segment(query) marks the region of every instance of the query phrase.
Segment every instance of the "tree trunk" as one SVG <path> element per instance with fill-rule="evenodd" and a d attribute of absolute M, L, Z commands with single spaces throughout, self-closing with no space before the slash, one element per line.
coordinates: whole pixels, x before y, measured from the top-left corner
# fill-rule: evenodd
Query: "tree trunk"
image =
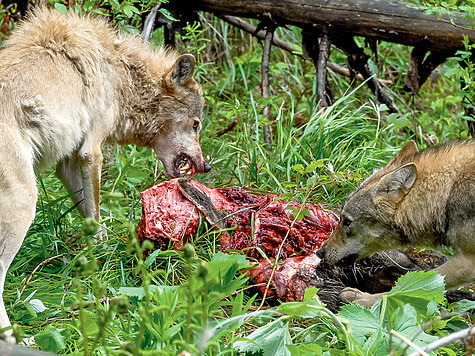
<path fill-rule="evenodd" d="M 264 14 L 269 15 L 279 24 L 293 24 L 301 27 L 311 25 L 316 29 L 328 27 L 330 32 L 364 37 L 387 41 L 413 46 L 422 46 L 429 50 L 441 50 L 462 48 L 463 34 L 467 35 L 471 41 L 475 43 L 475 35 L 474 24 L 467 24 L 459 13 L 452 13 L 450 17 L 442 16 L 439 21 L 432 15 L 427 15 L 421 7 L 400 1 L 384 0 L 360 0 L 356 1 L 340 0 L 193 0 L 181 0 L 183 8 L 213 12 L 217 15 L 228 15 L 257 18 Z"/>

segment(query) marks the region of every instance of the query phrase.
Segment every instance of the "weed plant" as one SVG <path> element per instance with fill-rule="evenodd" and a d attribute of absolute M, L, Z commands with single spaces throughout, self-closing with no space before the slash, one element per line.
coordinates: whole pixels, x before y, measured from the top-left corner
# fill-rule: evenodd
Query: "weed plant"
<path fill-rule="evenodd" d="M 243 255 L 220 253 L 216 234 L 203 222 L 191 242 L 182 250 L 156 250 L 144 259 L 143 252 L 151 248 L 148 242 L 140 244 L 134 232 L 141 216 L 140 191 L 166 179 L 163 170 L 152 151 L 134 146 L 106 146 L 105 153 L 100 226 L 107 231 L 108 240 L 95 241 L 96 221 L 82 220 L 51 169 L 37 177 L 40 194 L 35 221 L 9 271 L 4 297 L 19 340 L 34 336 L 36 348 L 62 354 L 107 355 L 226 355 L 255 354 L 274 355 L 387 355 L 390 349 L 395 355 L 403 354 L 406 345 L 399 336 L 410 338 L 419 347 L 473 323 L 473 314 L 460 314 L 474 309 L 474 303 L 465 302 L 449 305 L 445 300 L 443 279 L 434 273 L 414 273 L 404 276 L 390 294 L 370 310 L 351 304 L 334 315 L 320 302 L 314 288 L 307 290 L 304 301 L 255 310 L 260 301 L 245 273 L 249 263 Z M 364 84 L 331 72 L 328 79 L 337 99 L 329 108 L 320 108 L 316 98 L 315 70 L 312 63 L 301 58 L 301 34 L 297 28 L 278 28 L 275 35 L 295 45 L 295 55 L 273 48 L 271 58 L 271 99 L 261 99 L 259 92 L 262 45 L 254 38 L 209 15 L 200 14 L 201 24 L 189 24 L 180 40 L 198 57 L 197 77 L 203 87 L 207 102 L 202 141 L 203 153 L 213 166 L 211 173 L 194 178 L 211 187 L 244 186 L 259 193 L 277 193 L 301 203 L 314 186 L 322 186 L 311 193 L 310 200 L 336 209 L 352 189 L 375 168 L 382 166 L 412 137 L 424 148 L 423 132 L 440 140 L 469 137 L 464 115 L 464 97 L 456 75 L 462 74 L 458 61 L 467 59 L 463 54 L 443 65 L 415 98 L 401 90 L 410 52 L 406 47 L 385 43 L 379 44 L 378 56 L 372 53 L 370 64 L 378 77 L 393 80 L 392 90 L 403 116 L 390 115 L 386 106 L 377 103 Z M 126 0 L 122 4 L 111 0 L 104 3 L 112 8 L 112 19 L 128 32 L 135 32 L 140 23 L 139 13 L 156 4 Z M 272 154 L 263 142 L 262 127 L 269 122 L 273 130 Z M 74 4 L 80 11 L 104 13 L 95 1 Z M 464 353 L 462 345 L 440 348 L 437 354 L 456 355 Z M 344 65 L 345 57 L 334 49 L 329 60 Z M 261 112 L 266 105 L 271 105 L 272 121 L 268 122 Z M 159 28 L 153 35 L 153 45 L 160 44 L 163 34 Z M 239 122 L 230 132 L 220 135 L 235 119 Z M 59 2 L 54 5 L 62 12 L 68 9 Z M 458 312 L 442 319 L 447 312 Z"/>

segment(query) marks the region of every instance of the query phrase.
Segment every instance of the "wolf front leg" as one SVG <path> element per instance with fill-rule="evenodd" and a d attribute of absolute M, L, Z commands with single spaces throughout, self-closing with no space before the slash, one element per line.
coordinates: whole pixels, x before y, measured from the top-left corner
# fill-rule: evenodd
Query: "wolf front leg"
<path fill-rule="evenodd" d="M 9 327 L 11 324 L 7 314 L 3 298 L 3 294 L 6 276 L 9 267 L 18 251 L 31 224 L 34 218 L 36 207 L 37 195 L 36 180 L 30 160 L 19 157 L 15 157 L 18 152 L 11 153 L 5 150 L 5 155 L 10 155 L 15 158 L 14 161 L 6 162 L 0 173 L 0 329 Z M 12 330 L 8 330 L 3 334 L 3 338 L 11 342 L 15 342 Z"/>
<path fill-rule="evenodd" d="M 80 214 L 84 217 L 86 217 L 86 206 L 84 201 L 83 186 L 83 182 L 81 173 L 81 169 L 79 163 L 78 152 L 76 152 L 70 157 L 68 157 L 57 163 L 56 170 L 56 175 L 61 181 L 65 187 L 67 191 L 71 194 L 71 197 L 74 203 L 77 204 L 77 208 Z"/>
<path fill-rule="evenodd" d="M 343 289 L 340 293 L 339 297 L 341 301 L 346 302 L 352 302 L 357 301 L 360 305 L 365 307 L 369 307 L 373 306 L 379 298 L 383 296 L 388 294 L 388 292 L 372 294 L 361 291 L 355 288 L 348 287 Z"/>
<path fill-rule="evenodd" d="M 451 289 L 465 285 L 475 282 L 475 254 L 470 254 L 468 255 L 460 253 L 451 258 L 446 262 L 435 270 L 445 277 L 446 289 Z"/>
<path fill-rule="evenodd" d="M 80 150 L 78 155 L 82 181 L 84 200 L 84 217 L 94 218 L 96 221 L 100 221 L 100 194 L 101 172 L 103 160 L 103 157 L 100 146 L 84 145 Z M 100 238 L 105 238 L 106 234 L 105 230 L 101 230 L 96 236 Z"/>

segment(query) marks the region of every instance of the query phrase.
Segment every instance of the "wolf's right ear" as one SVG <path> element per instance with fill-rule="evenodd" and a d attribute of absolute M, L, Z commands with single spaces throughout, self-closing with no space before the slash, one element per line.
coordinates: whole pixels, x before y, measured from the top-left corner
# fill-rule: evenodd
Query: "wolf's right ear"
<path fill-rule="evenodd" d="M 179 56 L 174 65 L 169 81 L 170 84 L 177 85 L 175 84 L 183 85 L 190 79 L 194 76 L 193 75 L 196 63 L 195 57 L 191 54 L 184 54 Z"/>
<path fill-rule="evenodd" d="M 381 178 L 377 188 L 377 196 L 388 195 L 402 199 L 409 191 L 412 187 L 416 179 L 417 173 L 417 168 L 415 163 L 409 163 L 387 174 Z"/>
<path fill-rule="evenodd" d="M 414 140 L 409 140 L 406 144 L 399 152 L 387 165 L 388 166 L 394 165 L 398 163 L 403 161 L 405 157 L 411 157 L 415 155 L 415 154 L 419 152 L 417 145 Z"/>

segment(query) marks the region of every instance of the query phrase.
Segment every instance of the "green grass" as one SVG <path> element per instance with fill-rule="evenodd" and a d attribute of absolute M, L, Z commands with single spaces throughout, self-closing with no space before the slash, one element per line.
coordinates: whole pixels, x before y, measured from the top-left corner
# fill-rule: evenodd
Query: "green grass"
<path fill-rule="evenodd" d="M 316 355 L 326 352 L 362 355 L 388 344 L 389 329 L 399 327 L 394 320 L 406 312 L 408 325 L 419 332 L 422 324 L 448 311 L 473 309 L 473 304 L 449 306 L 442 297 L 443 283 L 434 277 L 408 277 L 429 280 L 438 287 L 428 295 L 423 282 L 417 292 L 434 300 L 426 311 L 421 309 L 418 301 L 401 310 L 397 296 L 389 297 L 388 304 L 370 312 L 352 306 L 336 316 L 323 307 L 311 289 L 303 303 L 291 304 L 256 312 L 261 298 L 246 288 L 250 283 L 242 272 L 247 262 L 242 255 L 225 255 L 218 252 L 217 235 L 203 224 L 186 251 L 158 250 L 144 260 L 141 252 L 150 246 L 140 246 L 134 235 L 141 216 L 140 191 L 166 179 L 162 167 L 151 150 L 134 147 L 106 146 L 103 177 L 101 215 L 108 234 L 107 242 L 93 242 L 91 233 L 96 227 L 78 215 L 67 194 L 51 170 L 37 177 L 40 196 L 35 220 L 9 271 L 4 296 L 9 314 L 20 337 L 36 336 L 37 346 L 44 350 L 65 354 L 124 355 L 174 355 L 184 350 L 192 354 L 237 355 L 246 352 L 268 355 L 285 353 Z M 328 75 L 338 101 L 330 107 L 320 110 L 316 101 L 315 70 L 311 62 L 273 48 L 271 60 L 271 100 L 263 100 L 259 96 L 261 44 L 251 37 L 208 15 L 201 15 L 205 29 L 189 27 L 186 50 L 195 51 L 199 61 L 197 76 L 203 87 L 207 101 L 202 143 L 204 156 L 214 165 L 211 173 L 194 177 L 209 187 L 244 186 L 261 193 L 278 193 L 301 203 L 313 187 L 321 185 L 308 199 L 336 209 L 364 177 L 383 165 L 410 139 L 416 139 L 420 147 L 426 146 L 420 135 L 423 130 L 442 141 L 448 138 L 467 138 L 467 131 L 457 77 L 448 75 L 458 66 L 454 60 L 442 65 L 439 78 L 426 84 L 415 99 L 403 91 L 402 73 L 407 70 L 408 49 L 399 45 L 380 43 L 378 59 L 371 57 L 373 69 L 380 77 L 393 80 L 392 90 L 398 95 L 396 102 L 404 112 L 404 120 L 390 115 L 384 105 L 378 105 L 365 85 L 336 74 Z M 467 319 L 457 316 L 430 326 L 426 340 L 466 327 Z M 271 105 L 273 136 L 272 155 L 263 141 L 262 126 L 267 123 L 261 111 L 265 105 Z M 300 32 L 295 28 L 277 30 L 278 37 L 293 43 L 300 44 Z M 373 337 L 358 333 L 358 329 L 371 330 L 370 320 L 383 331 Z M 463 354 L 463 346 L 451 346 L 439 354 Z M 329 60 L 344 65 L 345 57 L 335 49 Z M 222 136 L 215 135 L 236 119 L 240 121 L 234 129 Z M 416 112 L 419 122 L 414 122 L 403 102 Z M 155 42 L 163 37 L 159 30 L 154 35 Z"/>

